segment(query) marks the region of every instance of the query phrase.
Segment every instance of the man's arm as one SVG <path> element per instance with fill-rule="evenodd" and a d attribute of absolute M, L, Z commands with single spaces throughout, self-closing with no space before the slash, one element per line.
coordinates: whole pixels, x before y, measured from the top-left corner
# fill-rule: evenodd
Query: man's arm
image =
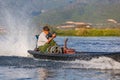
<path fill-rule="evenodd" d="M 52 39 L 53 40 L 56 36 L 55 32 L 53 35 L 52 33 L 52 37 L 48 39 L 48 42 L 46 43 L 50 43 Z"/>

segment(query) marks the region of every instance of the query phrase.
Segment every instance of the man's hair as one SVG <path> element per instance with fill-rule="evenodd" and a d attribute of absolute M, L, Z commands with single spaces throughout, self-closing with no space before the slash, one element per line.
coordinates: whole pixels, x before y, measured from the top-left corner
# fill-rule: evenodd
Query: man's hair
<path fill-rule="evenodd" d="M 48 26 L 44 26 L 43 29 L 45 31 L 50 31 L 49 27 Z"/>

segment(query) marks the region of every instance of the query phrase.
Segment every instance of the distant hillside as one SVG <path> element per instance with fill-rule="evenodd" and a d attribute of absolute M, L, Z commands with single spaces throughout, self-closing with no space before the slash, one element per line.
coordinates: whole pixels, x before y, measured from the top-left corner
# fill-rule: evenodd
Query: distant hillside
<path fill-rule="evenodd" d="M 68 0 L 67 1 L 65 0 L 0 0 L 0 24 L 4 25 L 5 22 L 4 18 L 6 18 L 6 14 L 10 14 L 15 16 L 13 17 L 20 19 L 22 17 L 32 18 L 32 17 L 40 15 L 42 12 L 46 12 L 46 11 L 54 9 L 55 10 L 56 8 L 60 8 L 66 6 L 64 5 L 68 5 Z M 24 20 L 26 19 L 21 19 Z"/>
<path fill-rule="evenodd" d="M 36 21 L 40 23 L 38 24 L 53 24 L 51 25 L 56 24 L 54 25 L 63 23 L 68 20 L 77 21 L 82 21 L 86 22 L 97 23 L 106 22 L 106 20 L 110 18 L 114 19 L 118 21 L 120 21 L 120 0 L 67 0 L 66 4 L 63 6 L 59 7 L 55 9 L 51 9 L 46 12 L 42 13 L 34 19 Z M 61 0 L 57 0 L 55 1 L 59 1 Z"/>
<path fill-rule="evenodd" d="M 105 19 L 111 18 L 116 20 L 120 22 L 120 0 L 0 0 L 0 24 L 4 25 L 8 14 L 9 17 L 10 15 L 15 16 L 12 18 L 20 19 L 21 21 L 26 22 L 26 19 L 31 18 L 35 21 L 34 22 L 41 24 L 59 24 L 63 23 L 68 20 L 78 21 L 82 21 L 94 23 L 99 23 L 104 22 L 107 20 Z M 23 21 L 24 19 L 25 21 Z"/>

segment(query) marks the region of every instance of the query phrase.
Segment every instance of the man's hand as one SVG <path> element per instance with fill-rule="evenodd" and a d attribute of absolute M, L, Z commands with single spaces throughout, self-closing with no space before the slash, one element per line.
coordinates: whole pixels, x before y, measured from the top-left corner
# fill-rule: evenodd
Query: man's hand
<path fill-rule="evenodd" d="M 48 42 L 46 43 L 50 43 L 51 39 L 52 41 L 56 36 L 55 32 L 53 35 L 52 33 L 52 37 L 48 39 Z"/>
<path fill-rule="evenodd" d="M 55 32 L 53 35 L 52 33 L 52 37 L 55 38 L 56 36 Z"/>

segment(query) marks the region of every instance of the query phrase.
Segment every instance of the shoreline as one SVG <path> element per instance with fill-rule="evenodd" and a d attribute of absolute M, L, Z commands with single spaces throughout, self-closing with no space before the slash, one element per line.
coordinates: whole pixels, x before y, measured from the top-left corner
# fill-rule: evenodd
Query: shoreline
<path fill-rule="evenodd" d="M 58 31 L 58 29 L 55 31 L 58 36 L 72 36 L 85 37 L 120 37 L 120 29 L 86 29 L 72 30 L 61 30 L 59 29 Z"/>

